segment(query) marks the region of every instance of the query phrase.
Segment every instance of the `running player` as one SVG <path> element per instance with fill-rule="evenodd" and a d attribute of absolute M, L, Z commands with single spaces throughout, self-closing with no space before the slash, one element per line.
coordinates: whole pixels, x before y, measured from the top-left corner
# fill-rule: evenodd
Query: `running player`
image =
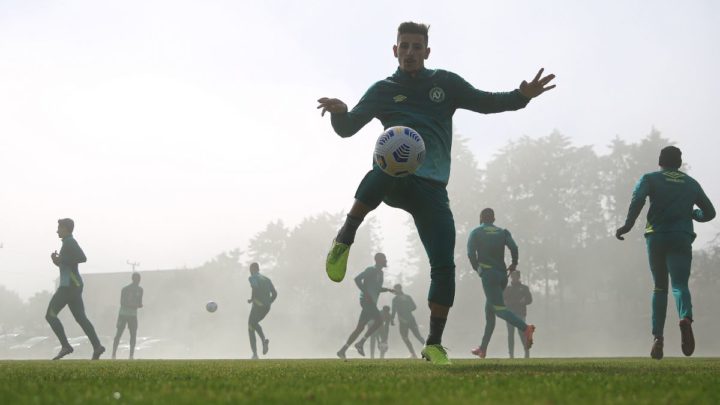
<path fill-rule="evenodd" d="M 418 358 L 408 337 L 408 331 L 412 331 L 413 335 L 417 338 L 421 345 L 425 345 L 425 341 L 421 336 L 417 323 L 412 312 L 417 308 L 411 296 L 403 293 L 402 286 L 403 285 L 397 284 L 393 287 L 396 295 L 393 299 L 392 304 L 392 310 L 391 319 L 394 321 L 397 312 L 399 327 L 399 331 L 402 339 L 410 352 L 412 358 Z"/>
<path fill-rule="evenodd" d="M 350 335 L 345 344 L 336 354 L 340 358 L 346 360 L 346 351 L 368 325 L 368 328 L 364 336 L 354 345 L 356 349 L 361 356 L 365 356 L 364 349 L 364 343 L 382 324 L 381 314 L 377 307 L 377 303 L 380 293 L 385 292 L 392 292 L 394 290 L 382 287 L 384 279 L 383 269 L 387 266 L 387 261 L 386 256 L 382 253 L 378 253 L 374 256 L 375 264 L 367 268 L 355 278 L 355 282 L 360 291 L 360 303 L 362 310 L 356 327 Z"/>
<path fill-rule="evenodd" d="M 428 25 L 406 22 L 399 25 L 393 52 L 400 65 L 393 75 L 372 85 L 352 111 L 340 99 L 323 97 L 318 100 L 323 115 L 329 111 L 334 131 L 342 137 L 352 136 L 374 118 L 379 118 L 384 128 L 401 125 L 411 127 L 422 136 L 426 147 L 426 159 L 415 175 L 399 178 L 389 177 L 376 164 L 366 175 L 360 184 L 355 195 L 355 201 L 333 243 L 326 262 L 326 270 L 332 281 L 340 282 L 345 276 L 349 251 L 358 228 L 367 214 L 376 208 L 381 202 L 406 211 L 412 215 L 421 240 L 428 255 L 431 269 L 431 283 L 428 295 L 430 311 L 430 333 L 421 355 L 435 364 L 451 364 L 441 343 L 448 313 L 454 301 L 455 285 L 455 265 L 454 261 L 455 227 L 446 189 L 450 171 L 452 132 L 452 117 L 457 109 L 466 109 L 481 113 L 494 113 L 523 109 L 530 100 L 555 87 L 549 84 L 555 75 L 542 76 L 542 68 L 531 82 L 522 81 L 518 89 L 504 93 L 489 93 L 476 89 L 459 76 L 448 71 L 426 69 L 424 63 L 431 53 L 428 44 Z"/>
<path fill-rule="evenodd" d="M 504 300 L 508 308 L 523 321 L 526 321 L 527 311 L 527 306 L 532 303 L 532 295 L 528 286 L 523 284 L 520 280 L 520 271 L 517 270 L 510 273 L 510 283 L 504 292 Z M 508 336 L 508 343 L 509 357 L 514 359 L 514 334 L 517 328 L 510 323 L 506 321 Z M 525 343 L 525 336 L 523 332 L 518 329 L 518 333 L 520 337 L 524 350 L 524 358 L 529 358 L 529 349 Z"/>
<path fill-rule="evenodd" d="M 262 344 L 262 354 L 266 355 L 269 349 L 269 339 L 266 338 L 260 323 L 270 311 L 272 303 L 277 299 L 277 293 L 272 282 L 268 277 L 261 275 L 258 262 L 250 264 L 250 273 L 249 282 L 252 289 L 252 295 L 248 302 L 253 304 L 252 305 L 248 321 L 248 329 L 250 342 L 252 353 L 252 359 L 258 359 L 256 339 L 255 333 L 259 336 Z"/>
<path fill-rule="evenodd" d="M 127 324 L 130 335 L 129 359 L 133 361 L 136 342 L 138 323 L 137 314 L 137 310 L 143 307 L 142 301 L 143 295 L 143 290 L 140 284 L 141 277 L 139 273 L 133 272 L 131 278 L 132 282 L 121 290 L 121 303 L 117 323 L 117 329 L 113 344 L 112 359 L 116 359 L 116 354 L 120 339 Z"/>
<path fill-rule="evenodd" d="M 378 346 L 380 357 L 383 360 L 388 349 L 389 327 L 392 323 L 390 311 L 390 306 L 385 305 L 382 309 L 381 314 L 381 324 L 372 335 L 370 341 L 371 360 L 375 358 L 375 347 Z"/>
<path fill-rule="evenodd" d="M 57 235 L 63 240 L 59 255 L 56 251 L 51 254 L 51 261 L 59 267 L 60 275 L 59 287 L 51 299 L 46 314 L 46 319 L 61 343 L 61 348 L 59 352 L 52 360 L 58 360 L 74 351 L 73 347 L 69 344 L 62 324 L 57 316 L 64 307 L 68 306 L 74 318 L 86 334 L 93 347 L 92 360 L 98 360 L 105 350 L 100 342 L 93 326 L 86 315 L 82 298 L 83 282 L 78 269 L 78 265 L 87 261 L 85 254 L 72 234 L 74 229 L 74 221 L 68 218 L 58 220 Z"/>
<path fill-rule="evenodd" d="M 518 248 L 509 231 L 498 227 L 494 225 L 495 220 L 494 211 L 490 208 L 486 208 L 481 211 L 480 220 L 481 225 L 470 233 L 467 245 L 468 256 L 473 269 L 479 273 L 486 297 L 485 311 L 486 315 L 486 325 L 481 345 L 470 352 L 484 359 L 487 353 L 487 348 L 495 327 L 496 315 L 523 331 L 526 349 L 531 348 L 533 341 L 534 325 L 528 325 L 504 305 L 503 292 L 508 283 L 507 273 L 515 271 L 518 263 Z M 510 266 L 506 266 L 504 259 L 506 246 L 511 254 L 512 261 Z"/>
<path fill-rule="evenodd" d="M 669 146 L 662 149 L 659 158 L 659 165 L 661 170 L 643 175 L 635 187 L 625 223 L 622 227 L 617 229 L 616 236 L 619 240 L 624 240 L 623 235 L 631 230 L 645 203 L 646 197 L 650 199 L 645 235 L 650 268 L 654 282 L 654 289 L 652 299 L 652 332 L 654 339 L 651 351 L 651 357 L 658 360 L 663 358 L 664 334 L 668 295 L 668 276 L 670 278 L 677 309 L 680 318 L 681 344 L 682 353 L 689 357 L 694 352 L 695 344 L 692 328 L 693 317 L 690 292 L 688 286 L 692 257 L 692 243 L 696 237 L 692 221 L 707 222 L 713 219 L 716 214 L 715 209 L 698 182 L 678 169 L 682 166 L 682 155 L 679 147 Z"/>

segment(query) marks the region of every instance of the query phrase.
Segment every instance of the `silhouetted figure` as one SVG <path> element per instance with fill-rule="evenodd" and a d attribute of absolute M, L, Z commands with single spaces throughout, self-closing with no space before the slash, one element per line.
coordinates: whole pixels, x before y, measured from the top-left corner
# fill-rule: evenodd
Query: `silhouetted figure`
<path fill-rule="evenodd" d="M 388 347 L 389 327 L 392 322 L 390 312 L 390 306 L 383 306 L 381 313 L 381 324 L 380 326 L 371 337 L 370 346 L 371 358 L 375 359 L 375 347 L 377 346 L 379 350 L 380 358 L 384 360 Z"/>
<path fill-rule="evenodd" d="M 248 302 L 253 304 L 252 305 L 248 321 L 248 329 L 252 354 L 252 359 L 258 359 L 255 333 L 260 337 L 262 345 L 262 351 L 263 355 L 267 354 L 269 347 L 269 339 L 266 338 L 260 323 L 270 311 L 272 303 L 277 299 L 277 292 L 269 278 L 260 274 L 259 263 L 252 263 L 250 266 L 250 275 L 249 280 L 252 290 L 252 295 Z"/>
<path fill-rule="evenodd" d="M 417 308 L 411 296 L 403 293 L 402 286 L 399 284 L 395 284 L 394 289 L 396 295 L 393 299 L 392 304 L 392 310 L 391 319 L 394 321 L 396 313 L 398 317 L 399 331 L 402 339 L 410 352 L 412 358 L 418 358 L 408 337 L 408 331 L 411 331 L 420 344 L 424 345 L 425 341 L 420 334 L 417 323 L 412 312 Z"/>
<path fill-rule="evenodd" d="M 479 273 L 486 297 L 486 326 L 481 345 L 470 352 L 484 359 L 487 353 L 487 348 L 495 327 L 496 315 L 524 332 L 526 349 L 530 347 L 533 342 L 534 325 L 528 325 L 506 307 L 503 298 L 503 291 L 508 283 L 507 272 L 515 272 L 518 262 L 518 248 L 509 231 L 498 227 L 494 225 L 494 211 L 490 208 L 486 208 L 481 211 L 480 219 L 481 225 L 473 230 L 469 236 L 467 246 L 468 256 L 473 269 Z M 511 266 L 506 266 L 504 259 L 506 246 L 510 250 L 512 259 Z"/>
<path fill-rule="evenodd" d="M 529 287 L 520 282 L 520 271 L 516 270 L 509 274 L 511 281 L 504 291 L 504 300 L 508 308 L 523 321 L 526 321 L 527 311 L 527 305 L 532 304 L 532 296 Z M 506 322 L 508 334 L 508 341 L 509 357 L 514 359 L 514 334 L 516 329 L 523 345 L 524 351 L 524 358 L 529 358 L 529 349 L 526 344 L 525 339 L 525 334 L 510 323 Z"/>
<path fill-rule="evenodd" d="M 346 350 L 357 338 L 368 324 L 368 328 L 364 336 L 355 344 L 355 348 L 361 356 L 365 356 L 364 351 L 364 342 L 379 328 L 382 323 L 380 311 L 377 307 L 377 301 L 381 292 L 391 292 L 394 290 L 382 287 L 384 276 L 383 270 L 387 265 L 387 261 L 386 256 L 382 253 L 377 253 L 374 258 L 376 264 L 367 268 L 355 278 L 355 282 L 360 290 L 360 303 L 362 310 L 356 327 L 347 340 L 345 345 L 337 352 L 337 356 L 342 359 L 346 359 Z"/>
<path fill-rule="evenodd" d="M 127 324 L 130 335 L 129 354 L 129 359 L 134 359 L 134 354 L 136 342 L 138 325 L 137 310 L 143 307 L 142 301 L 143 295 L 143 290 L 140 284 L 141 277 L 139 273 L 133 273 L 131 277 L 132 282 L 121 290 L 120 308 L 117 323 L 117 329 L 113 344 L 112 358 L 115 359 L 119 341 Z"/>
<path fill-rule="evenodd" d="M 74 221 L 68 218 L 58 220 L 57 235 L 63 240 L 59 255 L 56 251 L 51 254 L 51 261 L 59 267 L 60 275 L 59 287 L 51 299 L 46 314 L 46 319 L 61 343 L 61 348 L 59 352 L 52 360 L 58 360 L 74 351 L 67 339 L 63 326 L 57 316 L 62 309 L 67 305 L 75 319 L 87 336 L 93 347 L 92 359 L 97 360 L 105 350 L 100 342 L 93 326 L 86 316 L 82 298 L 83 282 L 78 269 L 78 264 L 86 262 L 87 258 L 72 234 L 74 227 Z"/>
<path fill-rule="evenodd" d="M 669 146 L 662 149 L 659 158 L 659 165 L 662 170 L 643 175 L 635 187 L 625 223 L 616 232 L 617 239 L 624 240 L 623 235 L 631 230 L 648 197 L 651 201 L 647 214 L 647 224 L 644 232 L 654 286 L 652 301 L 652 332 L 654 339 L 650 357 L 660 360 L 663 356 L 664 337 L 663 335 L 667 309 L 668 279 L 670 277 L 678 313 L 681 319 L 679 325 L 681 333 L 681 350 L 688 357 L 694 352 L 695 344 L 692 328 L 693 317 L 690 291 L 688 287 L 692 257 L 692 243 L 696 236 L 693 227 L 693 221 L 704 222 L 712 220 L 716 214 L 715 209 L 698 182 L 678 169 L 682 166 L 682 155 L 679 147 Z"/>

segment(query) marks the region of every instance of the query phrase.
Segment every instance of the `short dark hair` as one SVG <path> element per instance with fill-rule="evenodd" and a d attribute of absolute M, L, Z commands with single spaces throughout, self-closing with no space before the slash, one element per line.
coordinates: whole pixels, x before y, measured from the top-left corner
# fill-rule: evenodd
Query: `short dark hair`
<path fill-rule="evenodd" d="M 424 36 L 425 42 L 427 46 L 428 40 L 428 33 L 430 26 L 423 23 L 419 23 L 408 21 L 409 22 L 404 22 L 399 25 L 397 34 L 399 39 L 400 34 L 420 34 Z"/>
<path fill-rule="evenodd" d="M 380 259 L 382 256 L 382 258 L 386 258 L 385 254 L 383 253 L 376 253 L 374 256 L 374 260 L 376 261 Z"/>
<path fill-rule="evenodd" d="M 133 282 L 137 282 L 139 283 L 141 278 L 140 274 L 137 272 L 133 272 L 131 276 L 131 278 Z"/>
<path fill-rule="evenodd" d="M 72 219 L 68 218 L 58 219 L 58 225 L 63 227 L 66 228 L 71 234 L 74 230 L 74 222 Z"/>
<path fill-rule="evenodd" d="M 480 214 L 480 220 L 482 223 L 485 219 L 486 220 L 494 218 L 494 210 L 491 208 L 486 208 L 482 210 Z"/>
<path fill-rule="evenodd" d="M 259 273 L 260 267 L 259 269 L 259 264 L 256 262 L 254 262 L 250 264 L 250 270 L 253 271 L 258 271 Z"/>
<path fill-rule="evenodd" d="M 659 158 L 659 164 L 661 167 L 673 169 L 679 169 L 682 164 L 682 153 L 680 149 L 674 146 L 667 146 L 661 150 Z"/>

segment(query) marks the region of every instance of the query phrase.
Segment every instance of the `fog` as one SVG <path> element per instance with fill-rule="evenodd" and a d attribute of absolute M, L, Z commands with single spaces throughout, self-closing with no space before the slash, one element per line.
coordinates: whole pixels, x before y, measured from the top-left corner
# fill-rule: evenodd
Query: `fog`
<path fill-rule="evenodd" d="M 456 113 L 453 169 L 449 190 L 457 227 L 457 295 L 443 341 L 453 357 L 464 357 L 479 343 L 484 325 L 484 297 L 478 276 L 470 271 L 464 245 L 482 207 L 495 207 L 499 225 L 508 227 L 519 242 L 522 277 L 535 295 L 527 319 L 539 326 L 532 356 L 645 356 L 649 350 L 651 281 L 641 236 L 642 220 L 624 243 L 611 237 L 626 211 L 633 184 L 643 172 L 655 170 L 659 148 L 673 142 L 683 150 L 688 173 L 699 180 L 716 206 L 720 192 L 713 153 L 720 145 L 713 124 L 718 91 L 720 6 L 713 2 L 633 4 L 614 2 L 536 4 L 532 2 L 452 2 L 440 10 L 434 2 L 405 4 L 270 1 L 259 5 L 228 2 L 126 2 L 116 5 L 85 1 L 41 4 L 7 0 L 0 5 L 0 235 L 1 334 L 18 342 L 41 336 L 49 337 L 44 349 L 0 353 L 4 357 L 47 357 L 57 344 L 43 316 L 58 275 L 48 256 L 61 245 L 54 232 L 57 218 L 72 217 L 76 222 L 76 237 L 90 260 L 79 268 L 86 278 L 86 309 L 107 348 L 112 344 L 121 288 L 130 282 L 130 261 L 139 261 L 147 303 L 140 313 L 140 337 L 159 340 L 136 357 L 250 357 L 247 333 L 248 263 L 257 260 L 280 294 L 263 326 L 271 341 L 270 357 L 332 357 L 353 328 L 359 314 L 358 291 L 351 279 L 371 263 L 374 252 L 383 251 L 389 256 L 386 285 L 402 282 L 419 307 L 415 314 L 423 334 L 427 334 L 428 312 L 424 304 L 429 282 L 428 262 L 406 213 L 382 205 L 362 228 L 362 238 L 353 248 L 348 278 L 339 285 L 327 280 L 322 269 L 326 251 L 351 202 L 357 184 L 369 168 L 372 146 L 382 126 L 375 120 L 353 138 L 339 139 L 314 107 L 319 96 L 339 97 L 353 106 L 371 83 L 395 71 L 391 50 L 398 22 L 409 20 L 431 23 L 429 67 L 455 71 L 481 90 L 509 91 L 543 67 L 556 74 L 558 87 L 517 112 L 484 116 L 464 111 Z M 720 222 L 696 225 L 695 262 L 691 279 L 699 355 L 719 355 L 713 311 L 719 303 L 713 292 L 719 287 L 717 243 Z M 675 312 L 671 298 L 666 329 L 667 355 L 680 355 Z M 488 356 L 507 356 L 505 323 L 498 322 Z M 395 326 L 390 329 L 390 357 L 408 357 Z M 83 335 L 66 309 L 61 317 L 70 337 Z M 220 304 L 212 315 L 203 307 L 211 299 Z M 381 295 L 380 306 L 388 303 L 392 296 Z"/>

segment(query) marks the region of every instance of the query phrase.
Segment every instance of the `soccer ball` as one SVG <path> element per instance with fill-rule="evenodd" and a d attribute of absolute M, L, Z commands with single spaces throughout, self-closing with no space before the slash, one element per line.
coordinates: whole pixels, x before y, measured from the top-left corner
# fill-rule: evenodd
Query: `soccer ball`
<path fill-rule="evenodd" d="M 425 145 L 421 136 L 414 130 L 408 127 L 396 126 L 387 129 L 381 134 L 376 143 L 374 154 L 375 163 L 386 173 L 394 177 L 402 177 L 407 176 L 415 172 L 421 165 L 425 157 Z"/>
<path fill-rule="evenodd" d="M 216 302 L 212 301 L 211 301 L 206 304 L 206 310 L 211 313 L 215 312 L 217 310 L 218 306 Z"/>

